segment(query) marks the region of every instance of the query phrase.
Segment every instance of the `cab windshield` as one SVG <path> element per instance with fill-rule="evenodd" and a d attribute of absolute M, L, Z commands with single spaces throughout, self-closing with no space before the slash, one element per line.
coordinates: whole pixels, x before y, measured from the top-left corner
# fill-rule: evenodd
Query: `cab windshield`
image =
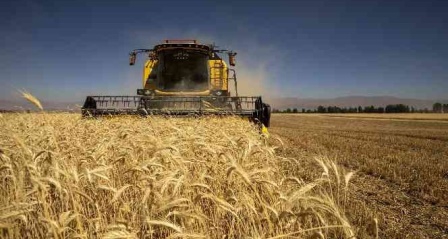
<path fill-rule="evenodd" d="M 208 89 L 208 56 L 208 54 L 190 50 L 180 49 L 174 50 L 165 50 L 159 54 L 159 71 L 158 88 L 167 91 L 202 91 Z"/>

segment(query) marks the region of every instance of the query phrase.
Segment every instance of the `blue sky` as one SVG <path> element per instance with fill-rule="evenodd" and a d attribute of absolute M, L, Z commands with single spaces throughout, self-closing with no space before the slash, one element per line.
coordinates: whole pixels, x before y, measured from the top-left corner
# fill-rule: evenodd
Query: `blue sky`
<path fill-rule="evenodd" d="M 329 98 L 341 96 L 362 95 L 370 96 L 385 95 L 410 98 L 437 99 L 448 98 L 448 1 L 339 1 L 335 0 L 285 1 L 75 1 L 54 1 L 8 0 L 0 2 L 0 99 L 18 98 L 17 89 L 26 89 L 43 100 L 72 101 L 82 101 L 87 94 L 106 94 L 133 95 L 141 83 L 141 58 L 138 65 L 133 67 L 128 66 L 128 51 L 137 48 L 150 48 L 164 39 L 193 38 L 237 51 L 237 68 L 242 94 L 310 98 Z"/>

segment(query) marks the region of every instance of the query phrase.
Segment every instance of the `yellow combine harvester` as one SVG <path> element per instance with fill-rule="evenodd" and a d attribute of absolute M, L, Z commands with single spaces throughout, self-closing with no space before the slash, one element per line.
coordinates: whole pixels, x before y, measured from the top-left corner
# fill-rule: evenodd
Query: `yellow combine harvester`
<path fill-rule="evenodd" d="M 246 117 L 269 128 L 271 110 L 269 105 L 262 102 L 261 96 L 238 96 L 236 72 L 228 67 L 219 54 L 227 54 L 230 66 L 235 66 L 235 52 L 227 50 L 219 49 L 213 45 L 200 44 L 195 40 L 166 40 L 161 44 L 157 45 L 152 49 L 135 49 L 130 54 L 130 66 L 135 64 L 137 54 L 144 53 L 149 57 L 144 64 L 142 88 L 137 90 L 137 96 L 88 96 L 82 108 L 82 116 L 92 116 L 126 114 L 158 115 L 162 114 L 179 115 L 238 115 Z M 235 96 L 230 96 L 229 81 L 234 81 Z"/>

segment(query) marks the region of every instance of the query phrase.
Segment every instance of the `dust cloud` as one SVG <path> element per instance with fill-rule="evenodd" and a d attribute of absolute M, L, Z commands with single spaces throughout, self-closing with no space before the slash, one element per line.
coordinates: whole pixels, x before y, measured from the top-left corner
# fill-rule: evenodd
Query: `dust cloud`
<path fill-rule="evenodd" d="M 233 42 L 235 46 L 234 50 L 238 53 L 236 57 L 236 66 L 232 67 L 237 71 L 238 89 L 238 94 L 241 96 L 263 96 L 263 99 L 268 98 L 273 98 L 282 96 L 276 77 L 278 75 L 279 67 L 277 66 L 281 65 L 281 59 L 282 50 L 276 47 L 268 45 L 269 44 L 259 42 L 255 39 L 248 37 L 243 43 Z M 234 95 L 234 89 L 233 82 L 229 82 L 229 87 Z M 227 55 L 223 58 L 227 61 Z"/>
<path fill-rule="evenodd" d="M 263 65 L 249 67 L 248 64 L 241 63 L 236 67 L 238 86 L 238 94 L 241 96 L 267 96 L 276 95 L 277 91 L 274 86 L 270 79 L 272 79 L 271 74 L 267 70 L 267 66 Z M 232 93 L 235 93 L 233 83 L 229 81 L 229 86 Z"/>

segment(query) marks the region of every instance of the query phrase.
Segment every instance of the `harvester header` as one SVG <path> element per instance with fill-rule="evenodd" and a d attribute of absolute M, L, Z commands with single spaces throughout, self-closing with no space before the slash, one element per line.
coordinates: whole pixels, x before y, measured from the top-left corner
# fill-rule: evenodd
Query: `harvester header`
<path fill-rule="evenodd" d="M 135 49 L 129 53 L 129 65 L 135 65 L 138 54 L 146 54 L 147 58 L 143 65 L 142 87 L 136 90 L 137 96 L 88 96 L 82 109 L 82 115 L 91 116 L 123 114 L 144 114 L 197 115 L 212 114 L 239 115 L 247 117 L 268 127 L 270 120 L 270 106 L 262 101 L 261 96 L 238 96 L 236 71 L 228 66 L 220 55 L 227 55 L 230 67 L 236 65 L 235 57 L 237 53 L 229 50 L 221 49 L 212 44 L 201 44 L 196 40 L 166 40 L 150 49 Z M 231 87 L 234 90 L 234 96 L 231 95 Z M 233 81 L 233 87 L 228 86 Z"/>

